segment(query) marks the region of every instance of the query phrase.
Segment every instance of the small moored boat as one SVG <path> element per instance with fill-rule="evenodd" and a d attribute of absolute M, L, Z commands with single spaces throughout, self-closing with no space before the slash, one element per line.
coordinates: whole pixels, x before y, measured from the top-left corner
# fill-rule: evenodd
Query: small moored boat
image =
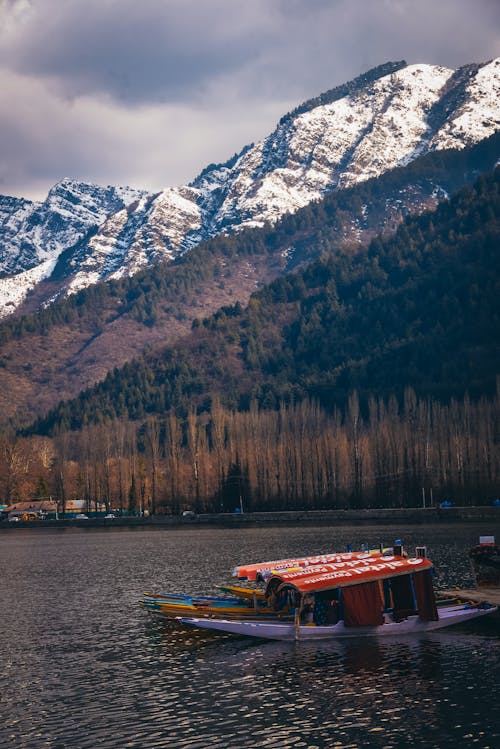
<path fill-rule="evenodd" d="M 227 585 L 218 587 L 230 595 L 217 597 L 207 596 L 194 596 L 164 592 L 156 594 L 146 593 L 140 603 L 144 608 L 168 618 L 176 618 L 180 617 L 229 619 L 274 618 L 280 620 L 294 618 L 296 607 L 296 597 L 292 591 L 276 597 L 271 585 L 266 591 L 253 587 Z M 319 558 L 328 564 L 345 565 L 352 567 L 362 566 L 375 552 L 349 552 L 342 554 L 330 554 L 320 557 L 308 557 L 268 562 L 244 567 L 244 576 L 249 575 L 252 580 L 258 577 L 260 581 L 268 579 L 280 569 L 282 573 L 303 570 L 307 574 L 316 567 L 308 566 L 312 560 L 317 563 Z M 382 552 L 376 552 L 379 558 Z"/>

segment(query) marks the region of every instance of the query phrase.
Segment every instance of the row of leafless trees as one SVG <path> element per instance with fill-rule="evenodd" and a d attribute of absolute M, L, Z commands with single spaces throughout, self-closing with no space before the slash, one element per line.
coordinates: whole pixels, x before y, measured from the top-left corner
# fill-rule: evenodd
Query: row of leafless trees
<path fill-rule="evenodd" d="M 38 437 L 24 438 L 0 436 L 0 496 L 7 502 L 45 496 L 57 498 L 62 510 L 67 499 L 85 499 L 89 510 L 100 504 L 131 512 L 176 513 L 185 508 L 201 511 L 232 511 L 240 506 L 245 510 L 345 508 L 413 506 L 450 499 L 459 504 L 478 504 L 489 502 L 500 493 L 499 427 L 500 395 L 490 400 L 453 402 L 447 405 L 419 398 L 408 388 L 403 403 L 373 399 L 362 409 L 354 393 L 344 411 L 325 412 L 316 402 L 306 401 L 274 411 L 259 411 L 255 405 L 246 413 L 228 411 L 215 401 L 209 414 L 199 416 L 192 412 L 183 420 L 171 415 L 164 419 L 152 418 L 143 423 L 117 422 L 87 427 L 79 433 L 64 433 L 52 439 Z"/>

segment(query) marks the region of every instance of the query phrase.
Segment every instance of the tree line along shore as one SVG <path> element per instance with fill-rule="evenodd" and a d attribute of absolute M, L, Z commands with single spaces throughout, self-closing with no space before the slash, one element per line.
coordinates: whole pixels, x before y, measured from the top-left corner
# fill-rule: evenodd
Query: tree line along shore
<path fill-rule="evenodd" d="M 362 404 L 354 392 L 345 408 L 329 410 L 309 399 L 271 411 L 260 409 L 253 403 L 247 412 L 230 411 L 214 400 L 209 411 L 199 414 L 193 410 L 185 416 L 150 417 L 138 422 L 117 420 L 95 425 L 89 424 L 77 432 L 63 432 L 52 437 L 0 435 L 0 496 L 5 504 L 52 497 L 62 515 L 69 500 L 83 500 L 85 509 L 134 515 L 180 515 L 184 510 L 200 514 L 213 513 L 341 510 L 408 509 L 451 502 L 454 507 L 491 506 L 499 494 L 500 476 L 498 435 L 500 395 L 489 399 L 452 401 L 447 405 L 417 396 L 412 389 L 406 389 L 404 400 L 373 398 Z"/>

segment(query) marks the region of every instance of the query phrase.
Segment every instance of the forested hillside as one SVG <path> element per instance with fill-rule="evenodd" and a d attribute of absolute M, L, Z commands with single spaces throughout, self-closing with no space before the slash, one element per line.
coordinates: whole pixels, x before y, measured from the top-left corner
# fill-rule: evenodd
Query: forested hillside
<path fill-rule="evenodd" d="M 226 310 L 204 328 L 209 342 L 215 337 L 209 326 L 222 328 L 221 318 L 239 315 L 254 290 L 295 268 L 303 268 L 316 258 L 340 252 L 339 262 L 349 265 L 351 257 L 379 231 L 389 236 L 407 214 L 435 206 L 446 194 L 473 180 L 480 172 L 490 170 L 498 158 L 500 135 L 496 135 L 472 148 L 429 154 L 404 167 L 340 193 L 334 193 L 281 220 L 275 227 L 247 230 L 233 237 L 218 237 L 190 251 L 174 264 L 160 264 L 131 278 L 99 284 L 32 314 L 14 318 L 0 325 L 0 412 L 3 419 L 15 418 L 16 423 L 26 424 L 47 412 L 60 398 L 70 398 L 147 350 L 176 345 L 190 333 L 191 326 L 222 307 Z M 273 403 L 288 391 L 309 392 L 315 383 L 289 380 L 287 374 L 282 382 L 267 369 L 278 366 L 270 349 L 265 354 L 263 377 L 258 376 L 255 394 L 262 402 Z M 229 383 L 233 376 L 238 383 L 230 399 L 234 403 L 246 400 L 242 366 L 251 379 L 253 351 L 262 332 L 251 330 L 263 322 L 254 315 L 245 323 L 252 335 L 247 345 L 243 333 L 234 371 L 226 376 Z M 135 416 L 151 408 L 144 393 L 136 398 L 137 406 L 112 403 L 104 409 L 103 416 L 131 411 Z M 337 273 L 323 261 L 317 273 Z M 161 409 L 172 402 L 159 396 Z M 197 384 L 195 388 L 205 394 L 211 391 Z M 280 293 L 287 295 L 288 280 Z"/>
<path fill-rule="evenodd" d="M 81 428 L 84 424 L 120 418 L 141 419 L 150 414 L 186 414 L 194 407 L 208 411 L 214 398 L 233 409 L 248 409 L 252 402 L 269 409 L 307 397 L 316 399 L 326 407 L 345 404 L 351 391 L 358 390 L 362 408 L 369 396 L 401 397 L 405 388 L 411 386 L 419 396 L 431 396 L 444 401 L 470 393 L 471 397 L 493 396 L 500 365 L 500 294 L 498 268 L 500 200 L 499 192 L 500 170 L 480 178 L 472 189 L 466 188 L 435 211 L 407 219 L 392 238 L 377 238 L 354 253 L 349 247 L 324 255 L 305 269 L 283 277 L 252 296 L 246 310 L 238 303 L 220 309 L 215 315 L 193 324 L 193 331 L 182 344 L 158 354 L 143 357 L 108 375 L 102 383 L 55 409 L 34 428 L 39 433 Z"/>

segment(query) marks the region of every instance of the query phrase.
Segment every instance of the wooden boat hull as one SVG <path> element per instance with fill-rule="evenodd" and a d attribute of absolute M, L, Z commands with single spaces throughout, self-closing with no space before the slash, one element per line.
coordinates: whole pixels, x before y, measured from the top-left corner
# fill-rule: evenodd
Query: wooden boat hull
<path fill-rule="evenodd" d="M 380 636 L 403 635 L 432 631 L 488 615 L 497 611 L 497 607 L 483 608 L 476 608 L 461 605 L 440 608 L 438 621 L 423 621 L 417 616 L 411 616 L 400 622 L 392 622 L 388 617 L 383 625 L 377 626 L 345 627 L 343 620 L 334 625 L 319 626 L 313 625 L 301 625 L 297 631 L 294 622 L 248 620 L 244 621 L 216 619 L 205 619 L 189 617 L 179 617 L 178 620 L 181 624 L 215 631 L 275 640 L 313 640 L 367 636 Z"/>

